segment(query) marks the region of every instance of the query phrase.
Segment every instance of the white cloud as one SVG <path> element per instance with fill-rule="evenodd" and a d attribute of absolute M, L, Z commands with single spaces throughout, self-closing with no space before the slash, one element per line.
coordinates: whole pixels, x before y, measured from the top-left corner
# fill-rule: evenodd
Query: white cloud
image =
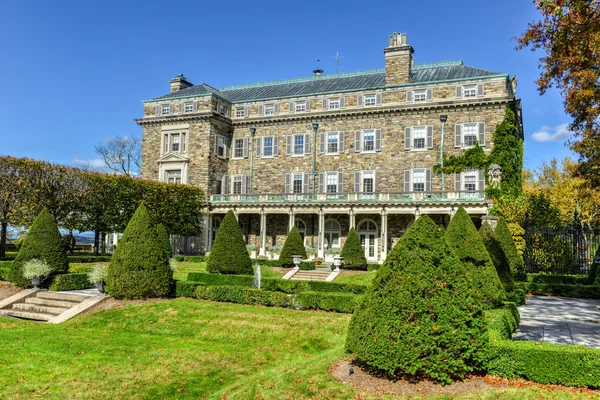
<path fill-rule="evenodd" d="M 102 168 L 106 167 L 106 166 L 104 162 L 101 158 L 89 159 L 89 160 L 77 158 L 73 158 L 72 163 L 77 166 L 85 167 L 98 168 Z"/>
<path fill-rule="evenodd" d="M 543 126 L 540 130 L 532 134 L 531 137 L 534 141 L 539 142 L 555 142 L 564 141 L 571 137 L 573 133 L 567 128 L 569 124 L 565 123 L 564 124 L 560 124 L 554 127 Z"/>

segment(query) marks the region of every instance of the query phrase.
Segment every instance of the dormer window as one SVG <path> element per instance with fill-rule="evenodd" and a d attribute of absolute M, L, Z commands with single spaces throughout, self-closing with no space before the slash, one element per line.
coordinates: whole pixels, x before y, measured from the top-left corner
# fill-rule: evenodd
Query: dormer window
<path fill-rule="evenodd" d="M 275 113 L 275 108 L 274 104 L 264 105 L 264 115 L 274 115 Z"/>
<path fill-rule="evenodd" d="M 329 99 L 328 104 L 329 109 L 339 109 L 341 105 L 340 104 L 340 98 L 331 98 L 333 99 Z"/>
<path fill-rule="evenodd" d="M 377 101 L 376 95 L 374 94 L 370 95 L 365 95 L 364 98 L 364 106 L 372 106 L 376 105 Z"/>
<path fill-rule="evenodd" d="M 186 113 L 190 113 L 194 111 L 194 107 L 193 102 L 189 102 L 184 104 L 184 112 Z"/>
<path fill-rule="evenodd" d="M 426 92 L 425 90 L 422 90 L 418 91 L 414 91 L 414 102 L 426 102 L 427 97 L 426 96 Z"/>
<path fill-rule="evenodd" d="M 239 117 L 244 117 L 245 115 L 245 109 L 243 108 L 236 108 L 236 117 L 241 118 Z"/>
<path fill-rule="evenodd" d="M 476 85 L 473 85 L 469 86 L 464 86 L 463 89 L 463 96 L 466 98 L 477 97 L 477 89 Z"/>
<path fill-rule="evenodd" d="M 166 115 L 170 114 L 170 110 L 171 108 L 170 104 L 165 104 L 161 105 L 161 115 Z"/>
<path fill-rule="evenodd" d="M 301 101 L 299 102 L 295 102 L 295 112 L 305 112 L 307 109 L 306 105 L 306 101 Z"/>

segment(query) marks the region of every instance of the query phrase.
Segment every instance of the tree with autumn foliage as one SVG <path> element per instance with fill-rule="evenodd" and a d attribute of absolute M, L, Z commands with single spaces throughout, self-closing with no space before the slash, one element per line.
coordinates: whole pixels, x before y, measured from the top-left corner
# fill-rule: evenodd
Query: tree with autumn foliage
<path fill-rule="evenodd" d="M 539 92 L 543 95 L 550 88 L 554 86 L 559 89 L 564 99 L 565 110 L 573 119 L 569 129 L 574 132 L 574 138 L 570 141 L 571 149 L 578 153 L 580 159 L 576 169 L 577 174 L 590 182 L 594 187 L 600 187 L 600 10 L 600 0 L 534 0 L 542 15 L 542 19 L 529 24 L 528 28 L 517 41 L 519 50 L 529 48 L 533 51 L 543 51 L 544 55 L 540 58 L 541 74 L 537 82 Z"/>

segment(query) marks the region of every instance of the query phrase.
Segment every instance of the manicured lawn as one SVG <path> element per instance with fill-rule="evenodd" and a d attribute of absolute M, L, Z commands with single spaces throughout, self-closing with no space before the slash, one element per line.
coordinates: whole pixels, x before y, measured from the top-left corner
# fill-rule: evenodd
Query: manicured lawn
<path fill-rule="evenodd" d="M 358 391 L 337 382 L 326 373 L 331 364 L 345 356 L 343 346 L 350 315 L 206 302 L 187 299 L 150 302 L 86 314 L 60 325 L 51 325 L 0 318 L 0 363 L 3 367 L 0 376 L 0 398 L 148 399 L 163 398 L 185 399 L 206 398 L 250 399 L 353 398 L 392 398 Z M 562 392 L 547 392 L 541 389 L 505 389 L 484 394 L 474 394 L 462 398 L 577 398 Z"/>
<path fill-rule="evenodd" d="M 375 271 L 366 271 L 362 272 L 345 275 L 342 271 L 342 274 L 337 277 L 333 282 L 340 283 L 353 284 L 366 285 L 366 286 L 370 285 L 377 272 Z"/>

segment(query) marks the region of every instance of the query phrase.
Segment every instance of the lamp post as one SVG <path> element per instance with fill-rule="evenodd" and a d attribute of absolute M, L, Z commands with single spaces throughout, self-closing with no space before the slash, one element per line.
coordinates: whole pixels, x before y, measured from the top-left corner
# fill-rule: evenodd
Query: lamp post
<path fill-rule="evenodd" d="M 443 157 L 444 136 L 445 124 L 447 120 L 447 115 L 440 115 L 440 120 L 442 124 L 441 133 L 440 154 L 440 165 L 442 170 L 441 177 L 441 185 L 442 195 L 444 194 L 445 190 L 445 174 L 443 168 L 444 168 Z"/>
<path fill-rule="evenodd" d="M 256 131 L 256 128 L 250 128 L 250 134 L 251 136 L 249 148 L 250 156 L 250 164 L 249 185 L 249 194 L 252 195 L 253 191 L 253 157 L 254 143 L 254 139 Z"/>
<path fill-rule="evenodd" d="M 316 161 L 317 147 L 316 149 L 317 143 L 317 137 L 318 123 L 314 122 L 312 123 L 313 133 L 313 153 L 312 174 L 312 195 L 313 201 L 315 198 L 315 192 L 316 172 Z"/>

